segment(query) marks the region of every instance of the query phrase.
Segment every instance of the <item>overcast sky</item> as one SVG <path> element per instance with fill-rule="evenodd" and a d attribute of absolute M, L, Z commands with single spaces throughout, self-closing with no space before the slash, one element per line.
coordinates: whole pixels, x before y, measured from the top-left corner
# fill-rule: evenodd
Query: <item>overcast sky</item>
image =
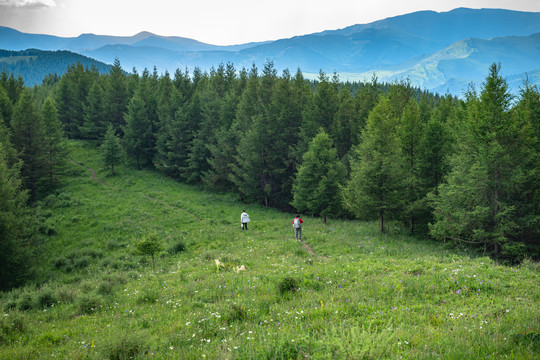
<path fill-rule="evenodd" d="M 481 8 L 499 8 L 526 11 L 540 12 L 540 0 L 352 0 L 273 0 L 267 1 L 249 0 L 93 0 L 0 0 L 0 26 L 7 26 L 23 32 L 72 37 L 85 33 L 130 36 L 142 31 L 149 31 L 159 35 L 185 37 L 216 45 L 228 45 L 258 41 L 273 40 L 327 30 L 340 29 L 351 25 L 367 23 L 393 16 L 421 10 L 448 11 L 458 7 Z"/>

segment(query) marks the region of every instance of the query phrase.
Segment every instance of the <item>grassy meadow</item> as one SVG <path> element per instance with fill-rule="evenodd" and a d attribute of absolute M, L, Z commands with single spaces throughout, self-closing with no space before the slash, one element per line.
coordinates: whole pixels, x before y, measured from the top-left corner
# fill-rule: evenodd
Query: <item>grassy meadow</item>
<path fill-rule="evenodd" d="M 304 217 L 303 242 L 294 241 L 292 214 L 241 203 L 232 196 L 201 191 L 196 187 L 185 186 L 158 173 L 120 167 L 114 177 L 100 163 L 97 149 L 83 142 L 72 142 L 68 175 L 63 186 L 40 203 L 45 240 L 39 245 L 36 272 L 42 281 L 0 295 L 0 359 L 446 359 L 540 359 L 540 265 L 528 261 L 517 267 L 502 266 L 486 258 L 409 236 L 400 226 L 393 223 L 385 234 L 378 233 L 378 223 L 330 220 L 325 226 L 318 218 Z M 164 248 L 156 256 L 156 273 L 152 272 L 152 257 L 137 255 L 134 244 L 148 234 L 157 234 Z M 244 207 L 252 220 L 247 231 L 241 231 L 239 219 Z"/>

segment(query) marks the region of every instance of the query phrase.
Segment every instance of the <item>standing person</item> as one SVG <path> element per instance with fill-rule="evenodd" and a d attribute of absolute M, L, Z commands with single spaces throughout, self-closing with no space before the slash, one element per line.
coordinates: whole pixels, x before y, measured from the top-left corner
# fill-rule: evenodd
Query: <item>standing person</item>
<path fill-rule="evenodd" d="M 247 224 L 251 221 L 250 220 L 249 215 L 247 214 L 245 210 L 244 209 L 241 215 L 241 226 L 243 230 L 248 230 Z"/>
<path fill-rule="evenodd" d="M 298 213 L 292 223 L 295 233 L 295 239 L 299 241 L 301 241 L 301 233 L 302 229 L 301 225 L 303 222 L 303 220 L 301 219 L 299 214 Z"/>

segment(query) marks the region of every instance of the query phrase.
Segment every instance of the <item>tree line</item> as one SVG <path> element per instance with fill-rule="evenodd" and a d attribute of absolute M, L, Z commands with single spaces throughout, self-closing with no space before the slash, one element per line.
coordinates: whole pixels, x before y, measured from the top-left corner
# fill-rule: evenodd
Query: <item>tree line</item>
<path fill-rule="evenodd" d="M 33 89 L 25 88 L 21 80 L 3 74 L 0 80 L 1 150 L 3 186 L 15 189 L 10 196 L 37 200 L 58 183 L 65 154 L 62 137 L 92 140 L 102 147 L 105 164 L 114 172 L 114 166 L 125 162 L 137 168 L 154 168 L 178 180 L 216 191 L 235 192 L 244 201 L 328 218 L 348 217 L 379 221 L 381 231 L 385 231 L 388 221 L 401 221 L 413 233 L 426 235 L 437 241 L 461 243 L 504 260 L 518 261 L 526 257 L 539 258 L 540 210 L 539 178 L 540 100 L 538 88 L 525 81 L 518 97 L 511 96 L 498 64 L 493 64 L 479 92 L 471 86 L 461 100 L 451 96 L 439 96 L 414 88 L 406 81 L 381 85 L 374 76 L 370 82 L 358 83 L 341 82 L 335 74 L 331 77 L 321 71 L 317 81 L 306 80 L 300 70 L 293 74 L 286 70 L 279 75 L 272 62 L 267 60 L 263 67 L 237 70 L 230 62 L 204 72 L 197 68 L 158 75 L 157 70 L 126 73 L 117 59 L 107 75 L 77 63 L 61 77 L 50 76 Z"/>

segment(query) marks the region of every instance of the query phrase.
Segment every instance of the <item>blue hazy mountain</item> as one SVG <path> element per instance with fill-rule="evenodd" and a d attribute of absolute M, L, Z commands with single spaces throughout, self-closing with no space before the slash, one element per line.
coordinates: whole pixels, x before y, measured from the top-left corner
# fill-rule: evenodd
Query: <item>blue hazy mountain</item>
<path fill-rule="evenodd" d="M 536 75 L 540 69 L 540 33 L 528 36 L 514 36 L 493 38 L 488 40 L 473 38 L 458 41 L 445 48 L 419 60 L 413 64 L 405 64 L 395 67 L 393 71 L 384 68 L 374 69 L 363 74 L 366 79 L 376 73 L 381 81 L 391 82 L 395 80 L 407 78 L 415 85 L 441 93 L 461 94 L 468 86 L 472 82 L 478 87 L 487 74 L 489 65 L 495 62 L 502 64 L 502 72 L 509 80 L 511 90 L 516 94 L 522 82 L 516 80 L 528 77 L 532 83 L 539 83 Z"/>
<path fill-rule="evenodd" d="M 460 40 L 467 38 L 482 38 L 486 39 L 512 35 L 524 36 L 540 32 L 540 13 L 514 11 L 499 9 L 477 9 L 459 8 L 448 12 L 421 11 L 389 18 L 366 24 L 355 25 L 339 30 L 329 30 L 317 34 L 322 35 L 332 34 L 343 35 L 350 35 L 366 29 L 391 29 L 440 43 L 443 47 Z"/>
<path fill-rule="evenodd" d="M 516 79 L 523 77 L 525 73 L 536 74 L 540 66 L 538 59 L 540 24 L 540 13 L 524 12 L 496 9 L 470 9 L 460 8 L 447 12 L 422 11 L 394 17 L 366 24 L 359 24 L 337 30 L 332 30 L 268 42 L 244 44 L 232 46 L 218 46 L 180 37 L 166 37 L 145 32 L 129 37 L 121 37 L 84 34 L 74 38 L 65 38 L 46 35 L 25 34 L 12 29 L 0 27 L 0 48 L 15 50 L 34 48 L 45 50 L 63 49 L 79 53 L 105 63 L 112 63 L 117 56 L 125 70 L 130 71 L 134 67 L 139 71 L 156 66 L 159 72 L 199 68 L 205 71 L 222 63 L 232 62 L 237 69 L 250 68 L 254 62 L 259 68 L 268 60 L 272 61 L 278 70 L 289 69 L 294 72 L 298 67 L 308 76 L 315 76 L 321 70 L 327 73 L 337 72 L 343 80 L 357 80 L 370 78 L 374 71 L 383 82 L 408 77 L 413 85 L 436 91 L 460 94 L 470 81 L 479 83 L 492 62 L 501 62 L 503 75 Z"/>
<path fill-rule="evenodd" d="M 88 34 L 83 34 L 77 37 L 58 37 L 50 35 L 33 34 L 23 33 L 14 29 L 0 26 L 0 48 L 15 51 L 33 48 L 43 50 L 66 50 L 74 52 L 79 52 L 98 49 L 105 46 L 114 45 L 125 45 L 137 47 L 155 47 L 162 48 L 174 51 L 196 51 L 219 50 L 237 51 L 249 47 L 265 43 L 251 43 L 238 45 L 224 46 L 219 46 L 203 43 L 196 40 L 186 38 L 170 36 L 169 37 L 156 35 L 149 32 L 141 32 L 133 36 L 115 36 Z"/>
<path fill-rule="evenodd" d="M 26 85 L 31 86 L 41 83 L 44 78 L 49 74 L 55 74 L 60 75 L 66 72 L 69 66 L 80 62 L 85 67 L 90 68 L 94 67 L 101 73 L 106 73 L 110 72 L 112 66 L 73 52 L 59 50 L 57 51 L 47 51 L 32 49 L 17 51 L 0 50 L 0 71 L 6 71 L 6 73 L 22 77 Z"/>

